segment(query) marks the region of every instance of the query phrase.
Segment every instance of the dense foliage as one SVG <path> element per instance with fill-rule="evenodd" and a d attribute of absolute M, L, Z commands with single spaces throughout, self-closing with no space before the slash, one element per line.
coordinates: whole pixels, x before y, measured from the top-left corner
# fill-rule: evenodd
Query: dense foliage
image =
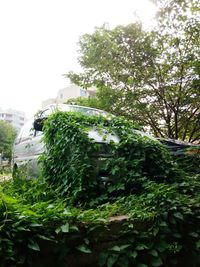
<path fill-rule="evenodd" d="M 197 147 L 190 147 L 186 149 L 185 148 L 183 152 L 181 155 L 177 156 L 174 157 L 175 162 L 179 165 L 179 167 L 187 173 L 191 175 L 199 174 L 200 168 L 200 146 L 195 146 Z"/>
<path fill-rule="evenodd" d="M 38 180 L 26 180 L 26 177 L 18 176 L 12 181 L 2 183 L 0 187 L 0 215 L 1 219 L 0 234 L 0 262 L 2 267 L 21 266 L 50 267 L 57 266 L 88 266 L 121 267 L 136 266 L 140 267 L 155 266 L 189 266 L 198 267 L 200 263 L 200 226 L 200 178 L 199 174 L 188 175 L 175 164 L 166 149 L 156 141 L 151 140 L 132 131 L 134 125 L 120 118 L 87 117 L 80 114 L 58 112 L 51 116 L 45 123 L 44 129 L 45 133 L 46 152 L 41 160 L 43 168 L 43 174 Z M 114 184 L 110 183 L 105 186 L 98 176 L 98 172 L 94 168 L 93 157 L 101 151 L 99 146 L 92 140 L 88 138 L 88 131 L 92 127 L 106 136 L 114 132 L 120 137 L 120 143 L 109 142 L 112 160 L 108 158 L 103 167 L 114 180 Z M 111 218 L 119 215 L 127 215 L 126 220 L 119 225 L 113 224 Z M 83 255 L 87 261 L 79 265 Z"/>
<path fill-rule="evenodd" d="M 199 10 L 199 1 L 195 0 L 174 1 L 170 0 L 156 1 L 159 5 L 159 10 L 157 16 L 157 23 L 155 28 L 149 31 L 145 31 L 140 23 L 131 24 L 126 26 L 119 26 L 113 29 L 110 29 L 104 26 L 96 29 L 93 34 L 86 34 L 81 37 L 79 44 L 80 50 L 79 62 L 84 72 L 78 74 L 71 72 L 67 74 L 71 81 L 87 88 L 93 85 L 97 87 L 97 95 L 94 102 L 90 100 L 86 103 L 91 106 L 95 105 L 118 115 L 123 115 L 151 129 L 155 136 L 166 137 L 194 142 L 200 141 L 200 125 L 199 120 L 200 102 L 199 95 L 200 75 L 199 71 L 200 53 L 200 44 L 199 31 L 200 27 Z"/>
<path fill-rule="evenodd" d="M 151 179 L 157 182 L 165 181 L 169 182 L 170 178 L 178 175 L 175 170 L 175 166 L 173 166 L 171 157 L 164 147 L 159 142 L 143 136 L 137 132 L 133 132 L 135 125 L 118 117 L 113 117 L 108 119 L 101 117 L 88 117 L 84 115 L 70 113 L 58 112 L 49 118 L 45 126 L 45 131 L 44 140 L 46 144 L 47 151 L 43 158 L 43 174 L 51 184 L 56 186 L 56 190 L 69 197 L 71 203 L 78 202 L 84 203 L 87 202 L 91 203 L 99 201 L 98 204 L 119 196 L 124 196 L 133 193 L 140 193 L 142 189 L 142 184 L 145 179 Z M 89 138 L 88 131 L 94 130 L 104 137 L 104 143 L 98 143 L 93 139 Z M 112 141 L 106 141 L 109 134 L 115 134 L 120 138 L 120 142 L 117 144 Z M 109 178 L 108 181 L 103 181 L 100 176 L 105 176 Z"/>
<path fill-rule="evenodd" d="M 12 148 L 14 140 L 16 136 L 16 130 L 8 123 L 4 121 L 0 120 L 0 151 L 1 155 L 3 158 L 11 160 Z"/>

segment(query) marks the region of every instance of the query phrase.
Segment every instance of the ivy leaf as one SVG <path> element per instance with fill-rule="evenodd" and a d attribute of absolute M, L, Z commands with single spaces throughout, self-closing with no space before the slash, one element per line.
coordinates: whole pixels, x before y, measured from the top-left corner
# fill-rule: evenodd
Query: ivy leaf
<path fill-rule="evenodd" d="M 49 204 L 47 207 L 47 209 L 51 209 L 55 207 L 54 206 L 53 204 Z"/>
<path fill-rule="evenodd" d="M 167 251 L 168 245 L 165 241 L 161 241 L 158 245 L 157 248 L 160 252 L 164 252 L 166 249 Z"/>
<path fill-rule="evenodd" d="M 72 214 L 69 210 L 65 209 L 63 213 L 65 215 L 71 216 Z"/>
<path fill-rule="evenodd" d="M 118 252 L 120 252 L 120 247 L 116 245 L 117 246 L 113 246 L 111 249 L 110 247 L 110 250 Z"/>
<path fill-rule="evenodd" d="M 121 245 L 120 247 L 120 251 L 124 250 L 132 245 L 129 244 L 125 244 L 127 245 Z"/>
<path fill-rule="evenodd" d="M 43 235 L 38 234 L 37 236 L 41 239 L 51 241 L 54 240 L 50 238 Z"/>
<path fill-rule="evenodd" d="M 107 263 L 107 267 L 112 267 L 116 262 L 118 258 L 118 255 L 112 255 L 108 257 Z"/>
<path fill-rule="evenodd" d="M 138 253 L 135 251 L 133 251 L 130 255 L 131 257 L 135 259 L 137 257 Z"/>
<path fill-rule="evenodd" d="M 198 236 L 198 233 L 194 232 L 189 233 L 189 236 L 191 236 L 195 238 L 198 238 L 199 234 Z"/>
<path fill-rule="evenodd" d="M 144 244 L 140 244 L 136 246 L 136 250 L 143 250 L 147 248 L 148 247 Z"/>
<path fill-rule="evenodd" d="M 84 253 L 92 253 L 92 251 L 88 248 L 89 247 L 84 244 L 77 246 L 76 249 Z"/>
<path fill-rule="evenodd" d="M 166 222 L 164 221 L 163 220 L 160 224 L 160 227 L 167 227 L 168 226 Z"/>
<path fill-rule="evenodd" d="M 158 256 L 158 252 L 157 251 L 153 249 L 153 250 L 150 251 L 149 254 L 156 257 Z"/>
<path fill-rule="evenodd" d="M 69 232 L 69 223 L 67 223 L 65 224 L 60 227 L 62 232 L 65 233 Z"/>
<path fill-rule="evenodd" d="M 41 224 L 35 223 L 31 223 L 30 226 L 33 227 L 39 227 L 43 225 Z"/>
<path fill-rule="evenodd" d="M 117 166 L 116 166 L 114 167 L 113 167 L 111 171 L 112 175 L 114 175 L 121 169 Z"/>
<path fill-rule="evenodd" d="M 196 242 L 196 248 L 199 249 L 200 249 L 200 240 Z"/>
<path fill-rule="evenodd" d="M 152 266 L 156 267 L 161 266 L 163 262 L 162 262 L 161 258 L 155 258 L 157 259 L 153 259 L 151 263 L 152 265 Z"/>
<path fill-rule="evenodd" d="M 17 230 L 22 231 L 30 231 L 30 229 L 26 228 L 19 226 L 21 227 L 17 227 Z"/>
<path fill-rule="evenodd" d="M 73 231 L 79 231 L 78 227 L 76 226 L 70 226 L 70 230 Z"/>
<path fill-rule="evenodd" d="M 61 230 L 60 226 L 59 229 L 58 227 L 55 231 L 57 235 Z"/>
<path fill-rule="evenodd" d="M 28 247 L 33 250 L 38 251 L 40 251 L 40 248 L 38 244 L 36 243 L 38 242 L 36 242 L 32 240 L 31 239 L 31 243 L 28 244 Z"/>
<path fill-rule="evenodd" d="M 176 212 L 174 215 L 174 217 L 180 220 L 183 220 L 184 219 L 183 215 L 179 212 Z"/>
<path fill-rule="evenodd" d="M 101 254 L 100 252 L 99 259 L 99 266 L 104 266 L 106 263 L 108 256 L 108 254 L 103 252 Z"/>

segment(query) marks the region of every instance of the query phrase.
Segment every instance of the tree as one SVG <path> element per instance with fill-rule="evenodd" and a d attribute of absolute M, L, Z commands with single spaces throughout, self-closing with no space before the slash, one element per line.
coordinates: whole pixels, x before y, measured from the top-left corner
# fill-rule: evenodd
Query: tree
<path fill-rule="evenodd" d="M 144 31 L 141 24 L 137 23 L 125 26 L 119 26 L 112 30 L 108 29 L 104 26 L 96 29 L 93 34 L 86 34 L 82 36 L 79 43 L 80 47 L 80 54 L 79 61 L 83 69 L 83 73 L 77 74 L 70 71 L 67 75 L 73 82 L 86 88 L 92 85 L 96 85 L 99 94 L 97 98 L 107 103 L 111 102 L 108 108 L 114 113 L 124 115 L 129 118 L 138 122 L 144 126 L 149 128 L 156 136 L 173 138 L 190 141 L 190 142 L 199 141 L 200 137 L 200 96 L 199 92 L 200 80 L 200 40 L 199 36 L 200 20 L 197 14 L 198 1 L 180 1 L 159 1 L 160 8 L 158 13 L 157 22 L 157 27 L 148 33 Z M 107 99 L 103 99 L 106 95 Z"/>
<path fill-rule="evenodd" d="M 13 143 L 16 136 L 16 132 L 14 128 L 8 123 L 4 121 L 0 120 L 0 152 L 2 156 L 10 161 L 11 160 L 12 152 Z"/>
<path fill-rule="evenodd" d="M 98 90 L 95 96 L 91 96 L 87 98 L 83 97 L 81 97 L 70 99 L 65 103 L 70 104 L 74 104 L 84 106 L 101 109 L 115 114 L 118 115 L 120 115 L 120 110 L 115 110 L 113 106 L 113 102 L 116 102 L 119 97 L 119 92 L 107 87 L 103 86 L 102 86 L 98 88 Z"/>

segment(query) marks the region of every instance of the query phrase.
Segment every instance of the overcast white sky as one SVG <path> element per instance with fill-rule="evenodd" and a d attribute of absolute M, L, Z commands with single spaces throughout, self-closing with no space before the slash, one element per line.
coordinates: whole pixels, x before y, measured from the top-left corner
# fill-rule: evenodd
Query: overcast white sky
<path fill-rule="evenodd" d="M 92 33 L 95 27 L 101 26 L 106 22 L 112 27 L 121 24 L 125 25 L 134 21 L 134 13 L 136 10 L 146 25 L 150 24 L 154 13 L 155 13 L 155 8 L 151 2 L 147 0 L 16 0 L 0 0 L 0 107 L 5 108 L 10 108 L 24 111 L 27 116 L 31 116 L 41 106 L 41 102 L 45 99 L 55 97 L 58 90 L 67 86 L 70 82 L 61 75 L 71 70 L 77 71 L 79 68 L 77 61 L 77 43 L 80 36 L 86 33 Z"/>

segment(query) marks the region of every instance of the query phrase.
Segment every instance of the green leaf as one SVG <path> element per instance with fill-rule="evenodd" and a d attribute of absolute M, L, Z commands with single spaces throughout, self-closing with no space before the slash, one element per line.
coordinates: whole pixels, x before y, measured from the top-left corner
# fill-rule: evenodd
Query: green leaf
<path fill-rule="evenodd" d="M 30 229 L 26 228 L 19 226 L 21 227 L 17 227 L 17 230 L 22 231 L 30 231 Z"/>
<path fill-rule="evenodd" d="M 73 231 L 79 231 L 78 227 L 74 225 L 72 226 L 70 226 L 70 230 Z"/>
<path fill-rule="evenodd" d="M 158 244 L 157 249 L 161 252 L 163 252 L 168 249 L 168 242 L 167 244 L 164 240 L 162 241 Z"/>
<path fill-rule="evenodd" d="M 130 257 L 134 258 L 134 260 L 137 256 L 139 254 L 135 251 L 134 251 L 130 253 Z"/>
<path fill-rule="evenodd" d="M 65 209 L 63 213 L 65 215 L 72 216 L 72 214 L 69 210 Z"/>
<path fill-rule="evenodd" d="M 161 258 L 155 258 L 157 259 L 153 259 L 151 262 L 152 266 L 157 267 L 157 266 L 161 266 L 163 262 L 162 262 Z"/>
<path fill-rule="evenodd" d="M 40 251 L 40 248 L 39 245 L 37 244 L 38 243 L 34 241 L 30 241 L 32 242 L 28 244 L 28 247 L 31 249 L 36 251 Z"/>
<path fill-rule="evenodd" d="M 43 235 L 38 234 L 37 237 L 38 237 L 43 240 L 53 241 L 54 240 L 50 238 Z"/>
<path fill-rule="evenodd" d="M 61 228 L 60 227 L 55 230 L 56 234 L 60 233 L 61 232 Z"/>
<path fill-rule="evenodd" d="M 160 224 L 160 227 L 167 227 L 168 226 L 166 222 L 164 221 L 163 220 Z"/>
<path fill-rule="evenodd" d="M 43 225 L 41 224 L 35 223 L 31 223 L 30 226 L 33 227 L 39 227 Z"/>
<path fill-rule="evenodd" d="M 190 235 L 188 236 L 191 236 L 195 238 L 198 238 L 199 237 L 198 233 L 194 232 L 192 232 L 188 234 Z"/>
<path fill-rule="evenodd" d="M 55 207 L 54 206 L 53 204 L 49 204 L 47 207 L 47 209 L 51 209 Z"/>
<path fill-rule="evenodd" d="M 174 213 L 174 217 L 175 217 L 180 220 L 183 220 L 184 219 L 183 215 L 179 212 L 175 212 L 177 213 Z"/>
<path fill-rule="evenodd" d="M 120 251 L 120 247 L 118 246 L 113 246 L 113 247 L 108 250 L 110 250 L 118 252 Z"/>
<path fill-rule="evenodd" d="M 148 247 L 144 244 L 140 244 L 136 246 L 136 250 L 143 250 L 147 248 Z"/>
<path fill-rule="evenodd" d="M 76 249 L 84 253 L 92 253 L 92 252 L 89 248 L 89 247 L 84 244 L 77 246 Z"/>
<path fill-rule="evenodd" d="M 110 255 L 107 260 L 107 267 L 111 267 L 117 262 L 118 256 L 119 255 Z"/>
<path fill-rule="evenodd" d="M 154 249 L 152 250 L 151 251 L 150 249 L 149 254 L 156 257 L 158 256 L 158 252 Z"/>
<path fill-rule="evenodd" d="M 124 244 L 126 245 L 121 245 L 120 247 L 120 251 L 124 250 L 132 245 L 128 244 Z"/>
<path fill-rule="evenodd" d="M 99 266 L 105 266 L 106 262 L 107 262 L 108 254 L 104 252 L 102 252 L 101 254 L 100 252 L 99 259 Z"/>
<path fill-rule="evenodd" d="M 196 248 L 199 249 L 200 249 L 200 240 L 196 242 Z"/>
<path fill-rule="evenodd" d="M 65 223 L 67 224 L 62 225 L 60 228 L 63 233 L 68 233 L 69 231 L 69 223 Z"/>

